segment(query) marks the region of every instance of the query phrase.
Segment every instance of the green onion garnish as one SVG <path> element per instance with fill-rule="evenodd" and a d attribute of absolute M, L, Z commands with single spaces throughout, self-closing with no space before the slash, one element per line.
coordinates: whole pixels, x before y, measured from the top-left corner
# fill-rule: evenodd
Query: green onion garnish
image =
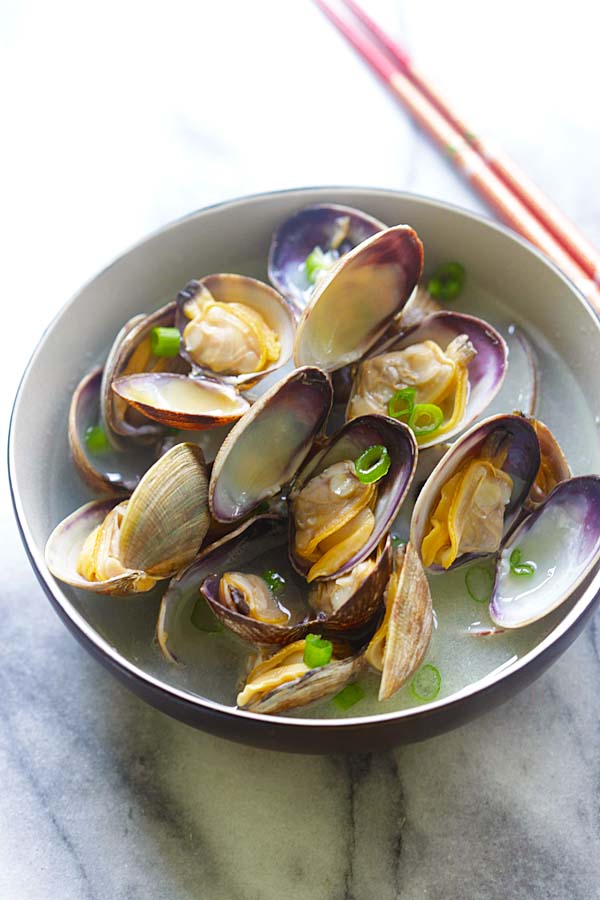
<path fill-rule="evenodd" d="M 306 278 L 310 284 L 314 284 L 320 271 L 326 271 L 332 268 L 337 261 L 337 254 L 330 252 L 324 253 L 320 247 L 316 246 L 308 256 L 305 261 L 305 266 Z"/>
<path fill-rule="evenodd" d="M 429 281 L 427 288 L 429 293 L 433 298 L 445 301 L 451 301 L 456 299 L 460 294 L 464 284 L 465 276 L 465 270 L 461 263 L 455 262 L 447 262 L 438 267 Z"/>
<path fill-rule="evenodd" d="M 157 357 L 175 357 L 179 352 L 181 336 L 179 329 L 174 327 L 157 327 L 152 328 L 150 337 L 152 354 Z"/>
<path fill-rule="evenodd" d="M 267 569 L 262 575 L 263 580 L 265 581 L 272 592 L 277 593 L 281 592 L 284 588 L 286 583 L 284 578 L 276 571 L 272 569 Z"/>
<path fill-rule="evenodd" d="M 365 691 L 358 682 L 356 682 L 346 686 L 345 688 L 332 698 L 332 702 L 341 710 L 346 711 L 362 699 L 365 695 Z"/>
<path fill-rule="evenodd" d="M 437 430 L 443 422 L 443 412 L 436 404 L 416 404 L 411 411 L 408 421 L 408 425 L 417 437 L 429 434 Z"/>
<path fill-rule="evenodd" d="M 85 440 L 86 446 L 90 453 L 95 454 L 102 454 L 107 452 L 110 448 L 110 444 L 107 436 L 104 430 L 101 426 L 95 425 L 97 426 L 90 426 L 86 429 L 85 436 Z"/>
<path fill-rule="evenodd" d="M 372 445 L 360 454 L 360 455 L 355 461 L 355 472 L 360 482 L 367 484 L 376 482 L 385 476 L 389 470 L 391 461 L 387 448 L 382 445 Z"/>
<path fill-rule="evenodd" d="M 536 564 L 530 561 L 526 562 L 522 562 L 522 553 L 519 548 L 515 548 L 512 552 L 509 559 L 511 572 L 518 577 L 530 577 L 536 572 Z"/>
<path fill-rule="evenodd" d="M 404 542 L 401 536 L 396 534 L 391 534 L 391 543 L 393 548 L 396 548 L 404 543 Z"/>
<path fill-rule="evenodd" d="M 480 565 L 470 567 L 465 576 L 465 584 L 469 595 L 474 602 L 481 603 L 486 603 L 490 601 L 494 580 L 492 575 L 488 568 Z"/>
<path fill-rule="evenodd" d="M 195 605 L 190 618 L 192 625 L 201 631 L 209 633 L 217 633 L 223 631 L 224 627 L 214 614 L 204 599 L 200 597 Z"/>
<path fill-rule="evenodd" d="M 414 401 L 417 393 L 416 388 L 407 387 L 396 392 L 389 400 L 387 406 L 388 415 L 393 418 L 398 419 L 405 417 L 409 417 L 413 410 L 414 406 Z"/>
<path fill-rule="evenodd" d="M 413 678 L 410 683 L 410 691 L 415 698 L 420 701 L 430 701 L 436 698 L 439 693 L 441 686 L 441 676 L 439 670 L 432 665 L 428 664 L 419 669 Z"/>
<path fill-rule="evenodd" d="M 311 669 L 326 665 L 330 662 L 333 651 L 333 646 L 330 641 L 322 639 L 319 635 L 310 634 L 306 636 L 304 653 L 303 658 L 304 663 Z"/>

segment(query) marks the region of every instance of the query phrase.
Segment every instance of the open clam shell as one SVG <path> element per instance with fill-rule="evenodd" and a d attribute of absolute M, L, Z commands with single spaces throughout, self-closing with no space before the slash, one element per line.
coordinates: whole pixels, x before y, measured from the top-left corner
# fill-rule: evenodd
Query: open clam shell
<path fill-rule="evenodd" d="M 150 335 L 154 327 L 173 327 L 175 323 L 176 305 L 174 301 L 148 315 L 138 315 L 129 320 L 117 335 L 109 352 L 104 368 L 101 387 L 101 416 L 107 432 L 112 442 L 118 445 L 118 435 L 133 438 L 152 441 L 161 436 L 163 430 L 129 406 L 127 400 L 112 391 L 112 384 L 118 377 L 146 372 L 172 372 L 181 374 L 189 372 L 189 364 L 179 356 L 168 358 L 152 356 L 150 342 Z"/>
<path fill-rule="evenodd" d="M 527 505 L 533 508 L 543 502 L 556 485 L 563 481 L 570 479 L 572 474 L 565 455 L 556 438 L 547 426 L 538 420 L 531 417 L 530 421 L 537 435 L 540 448 L 541 460 L 540 467 L 528 498 Z"/>
<path fill-rule="evenodd" d="M 545 616 L 570 597 L 596 567 L 600 559 L 600 476 L 589 475 L 576 477 L 559 483 L 539 507 L 520 524 L 505 543 L 498 559 L 495 582 L 489 608 L 491 620 L 501 628 L 515 629 L 530 624 Z M 532 574 L 515 574 L 510 562 L 511 556 L 517 547 L 520 552 L 520 559 L 533 567 Z"/>
<path fill-rule="evenodd" d="M 268 271 L 270 280 L 298 314 L 302 312 L 315 288 L 315 284 L 308 279 L 305 264 L 307 257 L 317 248 L 333 257 L 341 257 L 371 236 L 387 228 L 385 224 L 361 211 L 354 208 L 331 204 L 324 204 L 306 207 L 285 220 L 274 232 L 269 252 Z"/>
<path fill-rule="evenodd" d="M 466 335 L 476 351 L 476 356 L 467 364 L 469 389 L 464 412 L 460 420 L 452 429 L 419 443 L 419 449 L 425 449 L 450 440 L 465 429 L 469 424 L 481 415 L 500 389 L 504 380 L 508 362 L 508 351 L 505 341 L 497 331 L 484 321 L 474 316 L 453 312 L 441 311 L 425 317 L 419 324 L 385 346 L 379 346 L 377 356 L 392 353 L 428 340 L 433 341 L 443 350 L 459 335 Z M 347 415 L 351 414 L 360 379 L 356 378 L 348 404 Z"/>
<path fill-rule="evenodd" d="M 292 478 L 309 453 L 314 440 L 324 427 L 332 405 L 332 390 L 330 378 L 318 368 L 304 366 L 281 380 L 257 400 L 243 418 L 237 422 L 223 443 L 214 461 L 209 488 L 209 503 L 214 518 L 222 522 L 232 522 L 249 514 L 260 502 L 273 496 Z"/>
<path fill-rule="evenodd" d="M 125 442 L 119 443 L 119 448 L 108 447 L 106 451 L 99 454 L 93 454 L 88 450 L 85 437 L 87 429 L 98 424 L 100 417 L 100 396 L 102 377 L 102 368 L 97 368 L 83 378 L 73 394 L 68 417 L 68 440 L 75 467 L 83 480 L 93 491 L 114 496 L 131 493 L 135 488 L 142 474 L 152 465 L 154 458 L 152 450 L 136 442 L 134 452 L 126 452 L 132 446 Z"/>
<path fill-rule="evenodd" d="M 364 355 L 383 333 L 393 318 L 402 310 L 418 281 L 423 265 L 423 247 L 415 231 L 407 225 L 399 225 L 374 235 L 352 250 L 337 263 L 329 277 L 318 284 L 299 322 L 294 345 L 294 359 L 297 365 L 315 365 L 327 371 L 333 371 L 356 361 Z"/>
<path fill-rule="evenodd" d="M 452 478 L 469 458 L 477 457 L 488 442 L 507 447 L 506 457 L 501 468 L 512 480 L 512 491 L 504 512 L 503 534 L 506 534 L 520 512 L 529 493 L 540 464 L 539 444 L 534 428 L 525 417 L 516 414 L 493 416 L 474 426 L 453 445 L 434 469 L 422 489 L 415 504 L 411 521 L 410 540 L 422 559 L 422 544 L 429 527 L 432 515 L 440 499 L 442 487 Z M 459 556 L 452 565 L 452 568 L 482 554 L 466 553 Z"/>
<path fill-rule="evenodd" d="M 121 501 L 117 499 L 106 499 L 93 501 L 79 508 L 56 526 L 47 542 L 45 552 L 46 564 L 51 573 L 61 581 L 74 587 L 95 593 L 122 595 L 147 591 L 155 586 L 155 579 L 138 569 L 131 569 L 117 576 L 100 581 L 89 581 L 78 572 L 77 564 L 85 541 L 94 529 L 101 524 L 114 507 Z"/>
<path fill-rule="evenodd" d="M 220 273 L 207 276 L 199 280 L 190 281 L 178 295 L 176 323 L 182 335 L 181 354 L 190 364 L 194 372 L 199 372 L 208 377 L 246 389 L 251 387 L 268 374 L 282 367 L 291 358 L 295 331 L 295 321 L 289 306 L 278 292 L 268 285 L 251 277 L 227 273 Z M 222 369 L 218 371 L 199 364 L 195 361 L 193 352 L 186 342 L 184 331 L 191 321 L 186 314 L 186 306 L 193 303 L 195 298 L 207 292 L 217 303 L 224 304 L 231 303 L 242 304 L 259 314 L 263 321 L 278 339 L 279 355 L 277 359 L 258 371 L 240 374 L 234 374 Z"/>
<path fill-rule="evenodd" d="M 416 442 L 410 429 L 402 423 L 386 417 L 373 415 L 358 417 L 347 423 L 330 439 L 324 448 L 313 456 L 296 477 L 293 491 L 290 497 L 290 535 L 289 544 L 290 559 L 296 571 L 305 576 L 311 568 L 311 563 L 300 558 L 295 551 L 296 526 L 294 516 L 294 501 L 306 483 L 335 463 L 346 460 L 355 461 L 364 450 L 374 445 L 382 445 L 387 448 L 391 461 L 389 470 L 383 479 L 376 484 L 377 491 L 374 509 L 375 525 L 370 537 L 361 548 L 335 572 L 325 578 L 317 578 L 316 581 L 339 578 L 359 563 L 371 556 L 387 533 L 407 493 L 416 468 L 417 458 Z"/>
<path fill-rule="evenodd" d="M 215 380 L 169 373 L 150 372 L 122 377 L 113 382 L 112 391 L 145 416 L 163 425 L 183 430 L 200 430 L 218 427 L 229 424 L 241 418 L 250 409 L 250 404 L 234 387 Z"/>

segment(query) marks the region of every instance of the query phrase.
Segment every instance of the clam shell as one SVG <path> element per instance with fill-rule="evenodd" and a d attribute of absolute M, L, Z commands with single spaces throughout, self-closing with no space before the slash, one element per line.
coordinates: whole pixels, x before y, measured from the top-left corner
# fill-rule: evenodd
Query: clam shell
<path fill-rule="evenodd" d="M 306 705 L 336 693 L 352 680 L 356 679 L 367 666 L 363 653 L 341 660 L 337 660 L 321 667 L 311 669 L 303 676 L 295 681 L 285 683 L 243 707 L 250 711 L 266 714 L 275 714 Z"/>
<path fill-rule="evenodd" d="M 260 502 L 273 496 L 292 478 L 309 453 L 314 440 L 325 425 L 332 404 L 332 389 L 329 377 L 318 368 L 306 367 L 295 371 L 281 380 L 262 396 L 233 428 L 223 443 L 214 462 L 209 489 L 209 503 L 214 518 L 222 522 L 232 522 L 249 514 Z"/>
<path fill-rule="evenodd" d="M 468 425 L 482 414 L 501 388 L 506 372 L 508 361 L 508 349 L 502 336 L 486 322 L 474 316 L 453 312 L 441 311 L 428 316 L 398 339 L 394 339 L 384 347 L 380 346 L 376 355 L 398 351 L 414 344 L 427 340 L 433 340 L 444 350 L 457 335 L 466 334 L 478 353 L 468 365 L 469 379 L 469 393 L 463 417 L 455 428 L 418 445 L 420 450 L 448 441 L 464 430 Z M 348 406 L 353 400 L 351 395 Z"/>
<path fill-rule="evenodd" d="M 547 426 L 539 420 L 531 418 L 530 421 L 533 426 L 538 438 L 542 462 L 548 466 L 552 478 L 555 484 L 570 479 L 572 474 L 565 455 L 556 438 Z M 541 486 L 534 482 L 527 503 L 530 507 L 534 508 L 548 496 L 549 492 L 545 492 Z"/>
<path fill-rule="evenodd" d="M 354 208 L 331 204 L 308 206 L 298 211 L 280 225 L 273 235 L 269 253 L 268 266 L 269 279 L 299 315 L 306 305 L 315 287 L 306 277 L 304 262 L 316 246 L 326 251 L 330 246 L 341 219 L 348 218 L 348 234 L 341 246 L 342 255 L 373 235 L 387 228 L 385 224 L 361 211 Z"/>
<path fill-rule="evenodd" d="M 84 542 L 93 530 L 104 521 L 106 515 L 122 500 L 116 499 L 106 499 L 93 501 L 79 508 L 57 525 L 48 539 L 45 550 L 46 565 L 54 576 L 63 582 L 77 588 L 101 594 L 127 594 L 150 590 L 154 585 L 154 580 L 149 580 L 146 573 L 140 570 L 132 569 L 122 575 L 102 581 L 90 582 L 78 573 L 77 564 Z"/>
<path fill-rule="evenodd" d="M 251 406 L 233 387 L 211 379 L 168 373 L 141 373 L 120 378 L 112 383 L 113 392 L 149 418 L 164 425 L 183 430 L 201 430 L 226 425 L 241 418 Z"/>
<path fill-rule="evenodd" d="M 316 286 L 299 322 L 294 345 L 294 359 L 297 365 L 315 365 L 327 371 L 333 371 L 360 359 L 383 333 L 393 318 L 401 311 L 417 283 L 423 265 L 423 247 L 415 231 L 407 225 L 400 225 L 377 234 L 365 241 L 341 259 L 332 270 L 331 275 Z"/>
<path fill-rule="evenodd" d="M 193 372 L 199 372 L 208 377 L 246 389 L 251 387 L 267 375 L 285 365 L 292 355 L 295 327 L 295 322 L 292 312 L 284 299 L 278 292 L 268 285 L 251 277 L 227 273 L 220 273 L 207 276 L 199 280 L 190 281 L 178 295 L 176 324 L 182 335 L 182 347 L 181 354 L 190 364 Z M 201 292 L 203 288 L 209 291 L 216 301 L 222 303 L 233 302 L 242 303 L 253 309 L 261 315 L 269 327 L 277 334 L 280 344 L 280 355 L 277 361 L 259 372 L 236 375 L 221 374 L 197 365 L 186 350 L 183 338 L 183 332 L 189 320 L 183 311 L 184 304 L 196 294 Z"/>
<path fill-rule="evenodd" d="M 411 521 L 410 540 L 421 558 L 421 545 L 430 521 L 431 515 L 440 497 L 441 488 L 454 474 L 467 459 L 477 453 L 488 438 L 493 435 L 509 437 L 511 443 L 503 468 L 513 479 L 513 490 L 504 514 L 504 533 L 506 533 L 523 507 L 540 464 L 539 444 L 534 429 L 526 418 L 517 414 L 493 416 L 475 425 L 455 443 L 436 466 L 423 487 L 416 501 Z M 479 554 L 467 553 L 457 558 L 452 567 L 462 564 Z"/>
<path fill-rule="evenodd" d="M 207 473 L 201 449 L 195 444 L 181 443 L 169 450 L 146 472 L 130 499 L 121 525 L 120 536 L 120 558 L 124 566 L 141 570 L 157 578 L 169 577 L 191 562 L 198 551 L 208 529 L 209 519 L 207 500 Z"/>
<path fill-rule="evenodd" d="M 489 608 L 491 620 L 499 627 L 509 629 L 520 628 L 541 619 L 572 596 L 579 586 L 586 581 L 600 560 L 600 477 L 595 475 L 576 477 L 558 484 L 541 505 L 519 525 L 504 544 L 497 563 L 496 577 Z M 537 569 L 532 576 L 516 576 L 511 574 L 510 557 L 516 547 L 522 551 L 522 562 L 533 561 Z"/>
<path fill-rule="evenodd" d="M 323 449 L 312 457 L 306 466 L 298 473 L 290 499 L 291 508 L 289 517 L 290 531 L 289 544 L 290 559 L 296 571 L 305 576 L 312 565 L 299 558 L 295 552 L 295 525 L 293 511 L 294 499 L 305 484 L 312 478 L 334 463 L 345 460 L 355 460 L 364 450 L 373 445 L 382 444 L 387 448 L 391 459 L 390 469 L 385 477 L 377 484 L 377 497 L 374 510 L 375 526 L 371 536 L 362 549 L 330 576 L 316 579 L 318 581 L 334 579 L 349 571 L 356 565 L 371 555 L 386 535 L 409 489 L 417 465 L 417 450 L 414 436 L 408 427 L 402 423 L 386 417 L 374 415 L 358 417 L 347 423 L 331 438 Z"/>
<path fill-rule="evenodd" d="M 151 332 L 154 327 L 173 327 L 175 323 L 176 305 L 174 301 L 148 315 L 138 315 L 129 320 L 117 335 L 109 352 L 104 368 L 101 389 L 101 411 L 102 419 L 108 434 L 114 444 L 118 445 L 118 435 L 145 440 L 153 440 L 161 436 L 163 430 L 131 410 L 125 400 L 111 390 L 114 381 L 125 374 L 138 374 L 131 369 L 132 356 L 141 343 L 149 338 Z M 151 358 L 148 371 L 153 371 L 156 365 L 160 366 L 161 371 L 180 373 L 187 373 L 189 366 L 185 360 L 179 356 L 169 359 L 161 359 Z"/>

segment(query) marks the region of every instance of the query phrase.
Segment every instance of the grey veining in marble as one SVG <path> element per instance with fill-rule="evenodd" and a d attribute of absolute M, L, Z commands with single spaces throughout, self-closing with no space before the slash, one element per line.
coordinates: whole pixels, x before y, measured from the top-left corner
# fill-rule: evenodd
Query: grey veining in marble
<path fill-rule="evenodd" d="M 0 900 L 322 900 L 593 900 L 600 895 L 600 642 L 597 618 L 553 668 L 514 701 L 455 733 L 382 755 L 313 758 L 268 753 L 228 744 L 167 719 L 133 697 L 83 651 L 62 626 L 36 583 L 17 537 L 4 476 L 1 483 L 2 661 L 0 668 Z M 3 429 L 22 367 L 46 324 L 77 286 L 144 233 L 192 209 L 233 195 L 302 184 L 353 183 L 412 189 L 482 211 L 483 207 L 306 0 L 151 5 L 111 0 L 96 6 L 68 1 L 15 0 L 3 4 L 0 64 L 5 92 L 2 186 L 4 220 L 3 291 Z M 374 0 L 366 5 L 413 48 L 423 66 L 485 131 L 500 141 L 595 241 L 600 241 L 600 216 L 596 199 L 600 137 L 597 91 L 598 12 L 581 0 L 568 6 L 528 4 L 423 4 L 413 0 Z M 9 337 L 18 308 L 22 335 Z"/>

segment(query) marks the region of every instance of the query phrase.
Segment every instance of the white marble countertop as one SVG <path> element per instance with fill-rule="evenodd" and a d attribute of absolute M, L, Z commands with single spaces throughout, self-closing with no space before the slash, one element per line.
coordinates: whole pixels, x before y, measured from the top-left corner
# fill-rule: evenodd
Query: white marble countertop
<path fill-rule="evenodd" d="M 222 742 L 172 721 L 135 699 L 81 649 L 53 614 L 20 548 L 3 475 L 1 493 L 3 649 L 0 670 L 0 900 L 192 900 L 305 900 L 392 900 L 513 900 L 592 900 L 600 895 L 598 752 L 600 707 L 597 618 L 553 668 L 512 703 L 451 734 L 381 755 L 314 758 L 267 753 Z M 307 0 L 268 0 L 157 4 L 108 0 L 95 6 L 70 0 L 12 0 L 1 7 L 0 65 L 5 92 L 2 171 L 4 315 L 2 429 L 6 424 L 20 374 L 43 328 L 73 291 L 123 249 L 149 231 L 190 210 L 239 194 L 307 184 L 360 184 L 414 190 L 481 211 L 479 202 Z M 485 132 L 499 141 L 596 243 L 600 243 L 600 214 L 596 200 L 600 154 L 597 59 L 598 14 L 583 0 L 569 3 L 435 4 L 409 0 L 378 0 L 367 7 L 410 45 L 423 65 Z"/>

